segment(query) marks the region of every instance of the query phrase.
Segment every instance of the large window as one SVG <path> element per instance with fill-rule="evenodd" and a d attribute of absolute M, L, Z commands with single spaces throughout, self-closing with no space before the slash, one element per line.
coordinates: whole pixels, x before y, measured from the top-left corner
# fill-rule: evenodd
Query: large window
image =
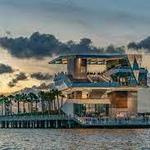
<path fill-rule="evenodd" d="M 79 116 L 90 116 L 88 117 L 93 116 L 105 116 L 109 115 L 109 105 L 107 104 L 74 104 L 74 113 Z"/>

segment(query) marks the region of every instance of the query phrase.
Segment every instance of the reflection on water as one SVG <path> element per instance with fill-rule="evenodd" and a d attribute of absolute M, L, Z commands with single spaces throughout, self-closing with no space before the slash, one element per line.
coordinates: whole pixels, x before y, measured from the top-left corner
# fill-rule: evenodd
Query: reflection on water
<path fill-rule="evenodd" d="M 0 133 L 0 150 L 138 150 L 148 148 L 150 148 L 150 129 L 116 129 L 48 129 L 44 130 L 40 129 L 6 129 L 2 130 L 1 128 Z"/>

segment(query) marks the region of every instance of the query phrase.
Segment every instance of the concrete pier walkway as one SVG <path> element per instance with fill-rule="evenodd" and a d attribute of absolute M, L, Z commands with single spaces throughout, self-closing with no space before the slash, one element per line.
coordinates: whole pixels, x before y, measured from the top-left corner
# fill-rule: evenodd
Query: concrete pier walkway
<path fill-rule="evenodd" d="M 14 115 L 10 116 L 0 116 L 0 128 L 72 128 L 76 127 L 76 122 L 70 118 L 64 115 Z"/>
<path fill-rule="evenodd" d="M 143 118 L 145 117 L 140 117 L 129 119 L 124 118 L 120 119 L 112 118 L 105 118 L 105 119 L 103 118 L 101 119 L 93 117 L 79 117 L 75 116 L 74 119 L 75 120 L 84 128 L 150 128 L 150 119 L 147 117 Z"/>
<path fill-rule="evenodd" d="M 150 128 L 150 119 L 148 118 L 143 118 L 123 119 L 112 119 L 110 118 L 102 119 L 91 117 L 81 117 L 75 116 L 73 117 L 69 117 L 65 115 L 11 115 L 9 116 L 0 116 L 0 128 Z"/>

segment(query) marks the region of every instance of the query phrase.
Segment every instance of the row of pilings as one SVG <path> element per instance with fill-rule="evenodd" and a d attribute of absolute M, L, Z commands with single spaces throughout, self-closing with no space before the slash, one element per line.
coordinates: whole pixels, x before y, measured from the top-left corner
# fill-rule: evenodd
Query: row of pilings
<path fill-rule="evenodd" d="M 74 128 L 79 126 L 79 125 L 76 121 L 69 117 L 64 115 L 11 115 L 7 116 L 0 116 L 0 128 L 46 128 Z"/>
<path fill-rule="evenodd" d="M 10 121 L 0 121 L 0 128 L 46 128 L 44 129 L 49 128 L 73 128 L 77 127 L 77 124 L 72 120 L 24 120 L 22 121 L 18 120 L 20 121 L 16 120 L 12 120 Z"/>

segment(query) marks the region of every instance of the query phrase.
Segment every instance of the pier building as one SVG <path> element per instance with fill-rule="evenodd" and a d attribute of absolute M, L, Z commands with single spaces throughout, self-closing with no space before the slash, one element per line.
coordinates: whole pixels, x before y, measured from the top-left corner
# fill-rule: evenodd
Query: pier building
<path fill-rule="evenodd" d="M 65 99 L 61 108 L 64 113 L 72 116 L 76 115 L 80 117 L 85 116 L 110 116 L 114 117 L 119 116 L 130 116 L 138 113 L 138 102 L 137 104 L 138 97 L 138 92 L 141 87 L 147 87 L 147 74 L 148 72 L 146 68 L 142 67 L 142 55 L 124 54 L 70 54 L 72 55 L 67 55 L 59 56 L 48 63 L 56 65 L 62 64 L 67 65 L 67 72 L 61 72 L 55 75 L 54 80 L 54 84 L 57 89 L 61 91 L 65 97 Z"/>

